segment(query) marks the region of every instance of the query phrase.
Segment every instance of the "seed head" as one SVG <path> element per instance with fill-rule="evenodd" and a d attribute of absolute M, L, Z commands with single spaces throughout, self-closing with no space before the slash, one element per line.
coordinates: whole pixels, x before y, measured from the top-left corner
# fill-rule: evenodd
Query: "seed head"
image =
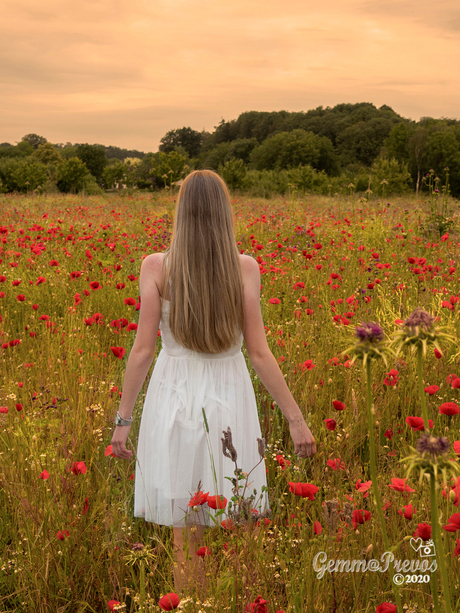
<path fill-rule="evenodd" d="M 356 327 L 355 332 L 356 336 L 360 341 L 365 342 L 375 343 L 379 342 L 383 339 L 384 335 L 383 330 L 377 322 L 370 322 L 366 323 L 363 323 L 359 326 Z"/>
<path fill-rule="evenodd" d="M 230 427 L 228 426 L 227 431 L 223 431 L 224 438 L 221 439 L 222 443 L 222 448 L 224 456 L 230 458 L 233 462 L 237 462 L 237 452 L 233 445 L 232 440 L 232 435 Z"/>
<path fill-rule="evenodd" d="M 417 440 L 416 447 L 417 451 L 422 455 L 425 453 L 427 453 L 433 457 L 435 461 L 438 455 L 444 455 L 448 452 L 450 445 L 449 439 L 446 437 L 436 437 L 423 433 L 418 441 Z"/>
<path fill-rule="evenodd" d="M 421 307 L 417 307 L 405 321 L 404 324 L 407 328 L 414 329 L 419 327 L 427 331 L 431 329 L 436 318 L 426 311 L 424 311 Z"/>

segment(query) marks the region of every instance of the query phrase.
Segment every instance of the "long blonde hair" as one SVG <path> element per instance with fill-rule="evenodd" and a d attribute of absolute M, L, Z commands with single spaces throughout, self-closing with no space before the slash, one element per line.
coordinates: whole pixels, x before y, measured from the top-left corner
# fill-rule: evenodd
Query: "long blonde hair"
<path fill-rule="evenodd" d="M 198 170 L 191 173 L 185 178 L 178 195 L 171 243 L 163 261 L 163 280 L 162 297 L 170 293 L 170 307 L 169 324 L 175 340 L 183 346 L 201 353 L 219 353 L 227 350 L 237 343 L 239 334 L 244 328 L 243 291 L 240 259 L 235 237 L 233 213 L 226 184 L 219 175 L 209 170 Z"/>

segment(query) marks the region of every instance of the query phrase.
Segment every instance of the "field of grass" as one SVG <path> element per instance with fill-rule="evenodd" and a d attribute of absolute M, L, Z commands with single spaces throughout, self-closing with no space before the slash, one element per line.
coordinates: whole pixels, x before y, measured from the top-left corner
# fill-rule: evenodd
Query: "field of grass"
<path fill-rule="evenodd" d="M 210 554 L 199 561 L 206 567 L 206 587 L 200 591 L 180 594 L 179 611 L 334 612 L 394 611 L 383 604 L 400 602 L 410 611 L 449 610 L 440 570 L 444 567 L 453 611 L 460 596 L 460 539 L 459 488 L 455 470 L 460 452 L 459 398 L 460 394 L 459 339 L 460 277 L 458 224 L 441 236 L 426 222 L 430 204 L 413 198 L 368 202 L 351 198 L 306 197 L 287 200 L 233 200 L 239 248 L 259 259 L 262 283 L 261 304 L 269 345 L 316 439 L 318 452 L 312 459 L 300 460 L 294 455 L 287 422 L 249 366 L 256 393 L 262 431 L 267 443 L 265 457 L 272 516 L 263 526 L 227 529 L 218 524 L 205 533 Z M 57 613 L 162 611 L 157 601 L 173 589 L 171 531 L 133 518 L 134 461 L 113 458 L 108 447 L 122 387 L 125 364 L 135 337 L 139 295 L 138 277 L 142 258 L 169 245 L 174 209 L 174 195 L 61 196 L 0 196 L 0 612 Z M 351 362 L 355 327 L 364 322 L 380 322 L 385 349 L 418 305 L 438 319 L 432 325 L 446 327 L 454 341 L 439 339 L 440 352 L 429 342 L 424 356 L 405 350 L 372 361 L 370 386 L 362 361 Z M 428 471 L 453 458 L 450 474 L 419 479 L 416 470 L 406 479 L 410 456 L 423 431 L 424 401 L 434 437 L 447 437 L 451 446 L 444 455 L 425 463 Z M 370 567 L 347 572 L 330 572 L 332 560 L 381 561 L 388 545 L 396 560 L 437 560 L 437 571 L 401 569 L 403 584 L 395 589 L 391 571 Z M 413 544 L 429 541 L 434 504 L 440 517 L 436 556 L 420 556 Z M 148 377 L 135 408 L 130 447 L 135 445 Z M 309 496 L 295 495 L 297 483 L 314 485 Z M 367 403 L 368 390 L 373 402 L 371 439 Z M 379 515 L 374 486 L 380 491 L 383 515 Z M 372 450 L 375 446 L 376 479 L 372 479 Z M 452 402 L 450 416 L 438 408 Z"/>

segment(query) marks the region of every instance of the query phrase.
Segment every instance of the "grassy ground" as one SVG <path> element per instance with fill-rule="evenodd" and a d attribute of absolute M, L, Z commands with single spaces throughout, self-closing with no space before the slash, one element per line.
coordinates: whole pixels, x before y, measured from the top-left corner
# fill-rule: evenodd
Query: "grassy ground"
<path fill-rule="evenodd" d="M 160 611 L 158 599 L 173 590 L 170 529 L 150 526 L 132 516 L 134 464 L 106 455 L 123 381 L 124 366 L 136 333 L 137 310 L 139 269 L 143 255 L 164 250 L 170 239 L 175 196 L 81 196 L 1 196 L 0 249 L 0 565 L 0 612 L 58 612 L 109 611 L 108 601 L 119 601 L 124 611 Z M 206 593 L 180 593 L 182 611 L 243 611 L 253 602 L 253 611 L 372 611 L 383 602 L 396 602 L 389 571 L 320 572 L 324 559 L 379 560 L 385 549 L 372 490 L 358 487 L 371 479 L 365 381 L 360 361 L 353 365 L 342 352 L 354 344 L 354 326 L 363 321 L 379 321 L 388 341 L 400 327 L 395 320 L 404 320 L 419 305 L 431 313 L 459 339 L 459 238 L 454 229 L 442 237 L 428 224 L 429 204 L 412 198 L 375 201 L 310 197 L 290 200 L 233 200 L 239 248 L 259 259 L 263 289 L 261 302 L 268 342 L 317 441 L 318 453 L 311 461 L 295 458 L 286 421 L 252 371 L 263 435 L 268 443 L 265 458 L 272 511 L 271 522 L 257 530 L 211 528 L 206 536 L 211 553 L 200 561 L 206 568 Z M 393 478 L 404 479 L 408 463 L 400 462 L 421 437 L 405 420 L 422 416 L 415 357 L 406 352 L 371 366 L 378 487 L 384 503 L 386 531 L 396 559 L 413 561 L 419 557 L 409 542 L 421 523 L 431 524 L 429 483 L 412 476 L 406 482 L 414 492 L 389 488 Z M 459 401 L 459 389 L 452 387 L 452 375 L 460 375 L 457 344 L 443 345 L 439 360 L 430 345 L 423 363 L 423 386 L 437 385 L 440 389 L 426 398 L 435 436 L 447 436 L 451 445 L 448 458 L 460 453 L 459 416 L 439 413 L 441 403 Z M 410 611 L 431 611 L 433 573 L 405 573 L 400 598 Z M 435 554 L 445 558 L 453 603 L 460 597 L 457 534 L 441 529 L 443 549 Z M 439 479 L 436 500 L 442 527 L 458 509 L 458 491 Z M 319 489 L 310 499 L 292 493 L 290 483 L 310 483 Z M 133 445 L 134 449 L 148 377 L 134 410 Z M 126 356 L 118 360 L 110 347 L 124 347 Z M 333 400 L 345 403 L 344 411 L 334 408 Z"/>

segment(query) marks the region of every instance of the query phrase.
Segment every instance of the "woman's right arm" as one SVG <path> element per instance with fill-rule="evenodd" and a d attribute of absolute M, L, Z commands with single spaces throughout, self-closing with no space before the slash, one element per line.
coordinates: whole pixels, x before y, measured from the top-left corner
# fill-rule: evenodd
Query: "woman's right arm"
<path fill-rule="evenodd" d="M 241 259 L 243 278 L 244 311 L 245 321 L 244 338 L 250 361 L 261 381 L 277 404 L 289 423 L 291 436 L 294 443 L 294 452 L 301 457 L 313 456 L 316 452 L 316 446 L 314 437 L 306 424 L 301 411 L 290 392 L 275 358 L 268 347 L 260 306 L 260 273 L 258 263 L 250 256 L 243 256 Z"/>

